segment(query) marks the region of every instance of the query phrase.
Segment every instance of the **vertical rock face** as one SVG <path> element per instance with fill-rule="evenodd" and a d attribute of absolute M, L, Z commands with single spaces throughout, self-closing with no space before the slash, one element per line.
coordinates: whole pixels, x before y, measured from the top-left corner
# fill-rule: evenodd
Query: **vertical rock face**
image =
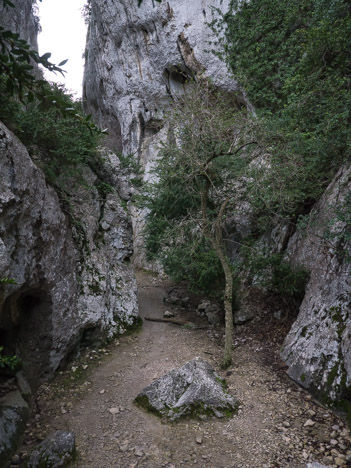
<path fill-rule="evenodd" d="M 228 71 L 225 64 L 210 50 L 216 47 L 212 44 L 218 39 L 208 25 L 217 15 L 216 8 L 227 12 L 229 0 L 175 0 L 152 4 L 145 0 L 139 8 L 137 1 L 123 0 L 116 2 L 112 0 L 93 2 L 86 51 L 86 60 L 83 97 L 87 110 L 95 116 L 101 126 L 108 127 L 110 136 L 109 143 L 112 148 L 134 156 L 145 170 L 145 179 L 150 178 L 150 169 L 154 163 L 160 142 L 166 138 L 167 132 L 164 122 L 164 115 L 169 104 L 182 90 L 187 79 L 201 75 L 208 77 L 218 86 L 227 90 L 238 91 L 237 84 Z M 133 212 L 136 255 L 133 262 L 145 267 L 145 262 L 139 245 L 140 241 L 139 233 L 142 227 L 144 217 L 143 213 Z"/>
<path fill-rule="evenodd" d="M 23 360 L 26 377 L 34 387 L 54 371 L 71 351 L 75 349 L 81 340 L 90 343 L 123 331 L 125 327 L 134 323 L 138 314 L 135 279 L 128 260 L 132 253 L 130 223 L 116 191 L 105 194 L 99 193 L 96 175 L 88 168 L 83 175 L 88 189 L 74 187 L 75 193 L 72 197 L 72 211 L 70 219 L 61 209 L 59 200 L 54 190 L 47 186 L 43 174 L 33 163 L 24 147 L 5 127 L 0 125 L 0 278 L 11 278 L 16 284 L 0 285 L 0 339 L 8 354 L 15 353 Z M 114 155 L 106 154 L 107 171 Z"/>
<path fill-rule="evenodd" d="M 35 7 L 33 0 L 12 0 L 14 7 L 5 6 L 3 2 L 0 2 L 0 25 L 5 28 L 18 33 L 22 39 L 26 40 L 36 51 L 37 49 L 37 35 L 39 27 L 39 22 L 33 11 Z"/>
<path fill-rule="evenodd" d="M 287 250 L 292 263 L 304 265 L 310 272 L 310 279 L 299 315 L 285 341 L 282 356 L 289 366 L 289 375 L 303 386 L 320 396 L 335 400 L 343 398 L 351 400 L 351 272 L 350 213 L 351 167 L 343 167 L 328 188 L 315 209 L 305 236 L 296 234 L 291 238 Z"/>
<path fill-rule="evenodd" d="M 86 60 L 83 96 L 86 106 L 98 119 L 101 125 L 108 127 L 116 147 L 126 153 L 142 152 L 154 135 L 160 131 L 164 111 L 170 99 L 180 92 L 187 78 L 201 74 L 209 77 L 221 87 L 232 90 L 237 88 L 235 81 L 231 78 L 225 65 L 210 51 L 216 38 L 207 23 L 213 20 L 215 13 L 213 8 L 227 9 L 228 0 L 195 0 L 191 2 L 186 0 L 166 1 L 153 7 L 146 0 L 139 8 L 136 1 L 122 0 L 118 2 L 100 0 L 93 3 L 86 50 Z"/>
<path fill-rule="evenodd" d="M 53 188 L 47 186 L 43 174 L 33 163 L 26 150 L 19 140 L 0 123 L 0 279 L 9 278 L 16 284 L 0 284 L 0 343 L 8 354 L 15 353 L 23 360 L 26 377 L 34 388 L 57 368 L 66 357 L 82 340 L 88 344 L 114 335 L 135 322 L 138 314 L 135 279 L 129 260 L 132 253 L 132 227 L 120 195 L 125 198 L 125 189 L 118 175 L 118 161 L 112 153 L 107 152 L 101 159 L 100 176 L 85 168 L 82 175 L 86 184 L 72 187 L 69 213 L 62 211 L 59 199 Z M 6 6 L 0 1 L 0 26 L 18 33 L 36 49 L 37 43 L 38 22 L 34 14 L 35 2 L 31 0 L 13 0 L 14 7 Z M 106 183 L 101 185 L 102 177 Z"/>

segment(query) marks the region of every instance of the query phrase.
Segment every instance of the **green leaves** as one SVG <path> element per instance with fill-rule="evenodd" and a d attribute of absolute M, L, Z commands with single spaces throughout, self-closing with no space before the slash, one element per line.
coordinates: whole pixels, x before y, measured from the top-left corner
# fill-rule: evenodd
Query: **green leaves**
<path fill-rule="evenodd" d="M 146 245 L 149 258 L 160 260 L 167 273 L 176 281 L 186 280 L 193 289 L 200 290 L 221 289 L 224 279 L 223 264 L 226 260 L 221 235 L 226 219 L 226 209 L 232 210 L 238 200 L 237 196 L 236 183 L 251 160 L 247 149 L 249 144 L 257 144 L 253 138 L 253 123 L 249 115 L 238 108 L 234 96 L 219 92 L 207 82 L 200 83 L 188 83 L 184 94 L 175 102 L 167 120 L 170 129 L 168 141 L 160 148 L 160 156 L 155 172 L 156 183 L 144 187 L 143 207 L 149 210 L 145 232 Z"/>
<path fill-rule="evenodd" d="M 52 72 L 64 74 L 64 70 L 60 67 L 67 61 L 62 61 L 59 67 L 49 61 L 51 54 L 48 52 L 41 56 L 34 50 L 30 46 L 27 42 L 20 38 L 19 34 L 10 31 L 0 27 L 0 75 L 6 76 L 7 84 L 7 89 L 8 93 L 18 96 L 21 100 L 26 99 L 27 94 L 30 92 L 29 96 L 35 95 L 39 99 L 45 96 L 45 81 L 36 78 L 33 64 L 41 65 L 48 70 Z"/>
<path fill-rule="evenodd" d="M 0 368 L 5 369 L 7 369 L 11 374 L 15 374 L 22 366 L 22 364 L 20 360 L 14 355 L 4 355 L 3 352 L 4 349 L 3 346 L 0 346 Z"/>
<path fill-rule="evenodd" d="M 69 192 L 73 186 L 81 183 L 82 165 L 93 165 L 96 157 L 96 149 L 102 135 L 93 122 L 91 116 L 84 116 L 80 102 L 74 102 L 70 95 L 66 93 L 62 86 L 55 85 L 51 86 L 47 83 L 43 83 L 43 93 L 41 101 L 38 103 L 35 95 L 28 92 L 26 106 L 6 94 L 6 84 L 3 78 L 0 82 L 0 119 L 13 130 L 26 146 L 29 152 L 33 156 L 44 171 L 48 180 L 60 193 Z"/>
<path fill-rule="evenodd" d="M 230 10 L 222 19 L 224 36 L 224 55 L 229 65 L 245 90 L 265 128 L 264 145 L 270 148 L 271 169 L 269 173 L 252 172 L 252 189 L 248 194 L 251 204 L 256 207 L 258 222 L 264 230 L 274 214 L 293 220 L 319 197 L 340 166 L 351 158 L 351 55 L 351 11 L 347 0 L 299 0 L 292 2 L 285 0 L 252 0 L 248 2 L 232 0 Z"/>

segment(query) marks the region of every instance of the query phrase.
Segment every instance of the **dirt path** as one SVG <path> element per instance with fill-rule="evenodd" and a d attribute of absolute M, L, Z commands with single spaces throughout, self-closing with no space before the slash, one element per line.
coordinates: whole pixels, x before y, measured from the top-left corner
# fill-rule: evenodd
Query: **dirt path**
<path fill-rule="evenodd" d="M 273 337 L 257 334 L 250 325 L 236 331 L 235 363 L 228 373 L 219 372 L 227 381 L 230 391 L 242 401 L 239 414 L 230 420 L 184 421 L 170 425 L 136 407 L 132 402 L 140 390 L 156 378 L 196 356 L 202 356 L 218 370 L 221 356 L 221 329 L 189 330 L 170 324 L 144 321 L 142 331 L 130 337 L 124 337 L 104 350 L 92 351 L 69 371 L 62 373 L 54 383 L 42 387 L 38 400 L 38 412 L 27 432 L 27 445 L 57 429 L 65 429 L 75 432 L 79 456 L 75 466 L 83 468 L 90 467 L 148 468 L 193 466 L 223 468 L 305 467 L 307 462 L 312 460 L 335 466 L 347 466 L 345 460 L 351 439 L 343 424 L 328 411 L 315 404 L 308 396 L 289 381 L 279 361 L 278 346 Z M 141 315 L 161 317 L 167 308 L 162 302 L 164 291 L 151 276 L 141 275 L 139 279 L 139 296 Z M 303 426 L 309 420 L 314 421 L 312 426 Z"/>

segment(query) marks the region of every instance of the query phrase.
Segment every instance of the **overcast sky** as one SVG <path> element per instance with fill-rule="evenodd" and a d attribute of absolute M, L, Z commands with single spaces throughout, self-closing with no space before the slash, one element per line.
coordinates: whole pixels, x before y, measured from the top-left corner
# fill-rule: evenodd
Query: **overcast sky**
<path fill-rule="evenodd" d="M 39 13 L 42 31 L 39 35 L 39 52 L 41 55 L 47 52 L 52 52 L 51 61 L 56 64 L 67 58 L 68 60 L 67 64 L 63 67 L 67 72 L 65 77 L 51 73 L 46 73 L 46 80 L 63 82 L 68 90 L 73 91 L 77 97 L 81 97 L 82 92 L 83 60 L 82 56 L 84 52 L 86 35 L 86 26 L 81 14 L 81 10 L 86 0 L 45 0 L 38 2 L 39 8 Z"/>

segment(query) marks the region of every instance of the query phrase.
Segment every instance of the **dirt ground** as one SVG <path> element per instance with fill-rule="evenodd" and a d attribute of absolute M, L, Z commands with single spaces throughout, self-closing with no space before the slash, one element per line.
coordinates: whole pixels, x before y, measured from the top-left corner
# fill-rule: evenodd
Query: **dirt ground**
<path fill-rule="evenodd" d="M 305 468 L 308 462 L 315 461 L 331 466 L 351 467 L 350 434 L 344 422 L 329 411 L 315 403 L 313 399 L 289 380 L 279 357 L 279 350 L 283 337 L 282 323 L 263 319 L 235 329 L 234 365 L 227 371 L 221 371 L 219 366 L 222 354 L 223 328 L 211 327 L 197 316 L 194 306 L 184 311 L 175 310 L 176 315 L 192 320 L 206 328 L 191 330 L 167 323 L 144 321 L 142 329 L 130 336 L 124 336 L 104 348 L 89 350 L 51 383 L 41 387 L 36 404 L 36 409 L 26 431 L 26 440 L 19 457 L 15 461 L 16 465 L 24 466 L 23 461 L 34 445 L 58 428 L 75 432 L 78 454 L 74 466 L 83 468 L 92 467 L 146 468 L 194 466 L 220 468 L 255 468 L 282 467 Z M 186 420 L 172 424 L 166 423 L 136 406 L 133 401 L 137 394 L 155 379 L 173 368 L 180 366 L 196 356 L 206 359 L 228 383 L 228 388 L 241 402 L 238 414 L 229 420 L 212 419 L 207 421 Z M 172 307 L 164 304 L 165 286 L 161 280 L 145 273 L 138 275 L 141 316 L 162 317 L 164 312 Z"/>

